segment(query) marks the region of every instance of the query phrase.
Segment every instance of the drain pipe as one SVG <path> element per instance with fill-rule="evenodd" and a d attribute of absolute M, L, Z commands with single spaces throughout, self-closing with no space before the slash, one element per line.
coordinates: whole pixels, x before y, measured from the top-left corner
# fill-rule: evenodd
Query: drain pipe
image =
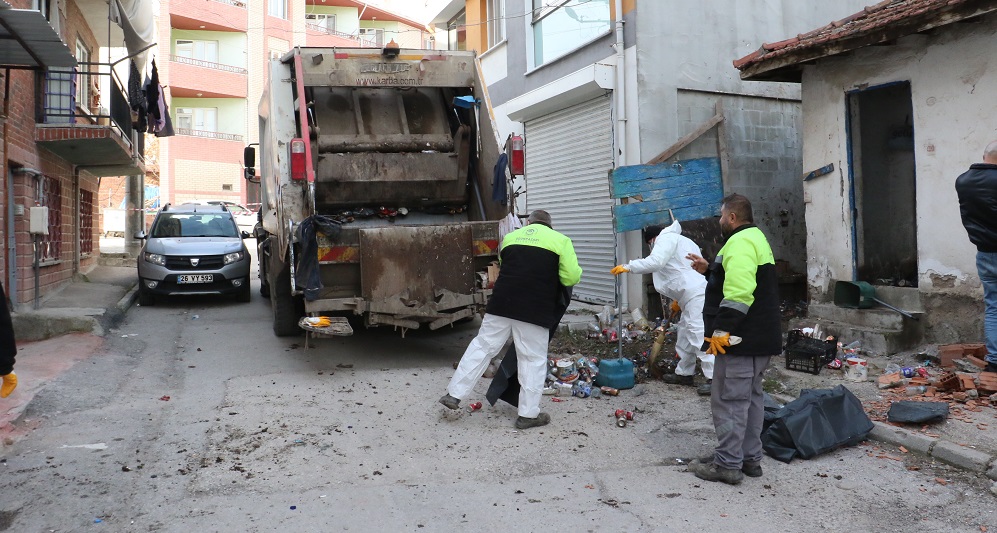
<path fill-rule="evenodd" d="M 615 0 L 615 39 L 616 62 L 615 69 L 616 81 L 613 93 L 615 108 L 616 120 L 615 135 L 616 139 L 615 166 L 618 168 L 627 164 L 626 133 L 625 81 L 624 26 L 622 4 L 622 0 Z M 623 308 L 629 305 L 629 298 L 626 293 L 622 280 L 622 276 L 615 276 L 618 324 L 618 357 L 623 357 L 622 320 Z M 624 234 L 616 233 L 615 238 L 615 263 L 620 264 L 624 255 L 625 247 Z M 619 204 L 620 200 L 614 202 Z"/>
<path fill-rule="evenodd" d="M 12 173 L 9 168 L 9 132 L 10 68 L 5 68 L 4 73 L 4 97 L 2 134 L 3 158 L 2 175 L 4 180 L 4 193 L 5 223 L 0 230 L 2 234 L 2 257 L 6 261 L 7 283 L 7 299 L 11 301 L 11 295 L 16 294 L 16 256 L 8 239 L 13 240 L 14 231 L 13 214 L 14 210 L 13 203 L 13 190 Z"/>

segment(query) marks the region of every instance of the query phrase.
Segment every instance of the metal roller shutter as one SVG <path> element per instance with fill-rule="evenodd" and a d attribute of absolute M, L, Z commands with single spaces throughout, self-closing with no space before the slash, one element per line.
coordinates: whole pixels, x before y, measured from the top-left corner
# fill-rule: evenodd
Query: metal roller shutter
<path fill-rule="evenodd" d="M 614 266 L 614 238 L 612 218 L 612 201 L 609 196 L 608 173 L 614 166 L 611 98 L 607 95 L 525 122 L 526 152 L 527 210 L 542 209 L 551 213 L 555 229 L 571 238 L 583 272 L 582 278 L 572 294 L 575 299 L 592 302 L 613 302 L 615 298 L 614 278 L 608 271 Z"/>

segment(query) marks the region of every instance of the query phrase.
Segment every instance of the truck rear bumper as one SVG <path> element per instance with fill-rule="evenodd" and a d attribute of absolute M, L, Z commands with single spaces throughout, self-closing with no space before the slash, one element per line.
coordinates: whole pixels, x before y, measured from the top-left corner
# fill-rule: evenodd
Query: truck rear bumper
<path fill-rule="evenodd" d="M 409 299 L 406 291 L 387 298 L 370 301 L 359 298 L 341 298 L 321 299 L 305 302 L 305 311 L 309 314 L 317 314 L 325 312 L 348 312 L 365 315 L 369 326 L 382 325 L 389 325 L 412 329 L 428 323 L 429 329 L 434 330 L 483 311 L 491 290 L 479 290 L 472 294 L 458 294 L 440 290 L 436 302 L 426 303 L 415 302 Z"/>

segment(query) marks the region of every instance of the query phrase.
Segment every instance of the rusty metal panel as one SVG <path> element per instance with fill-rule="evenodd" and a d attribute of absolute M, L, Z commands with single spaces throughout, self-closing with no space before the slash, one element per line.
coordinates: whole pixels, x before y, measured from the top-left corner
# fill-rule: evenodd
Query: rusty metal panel
<path fill-rule="evenodd" d="M 462 224 L 441 226 L 376 228 L 360 230 L 361 256 L 361 278 L 362 296 L 367 300 L 383 300 L 407 291 L 408 306 L 417 307 L 434 302 L 440 291 L 449 291 L 460 294 L 471 294 L 474 289 L 474 281 L 471 226 Z"/>
<path fill-rule="evenodd" d="M 380 49 L 364 48 L 351 49 L 345 48 L 301 48 L 304 85 L 309 86 L 358 86 L 377 87 L 381 86 L 432 87 L 470 87 L 474 85 L 474 52 L 403 49 L 395 59 L 382 56 Z"/>

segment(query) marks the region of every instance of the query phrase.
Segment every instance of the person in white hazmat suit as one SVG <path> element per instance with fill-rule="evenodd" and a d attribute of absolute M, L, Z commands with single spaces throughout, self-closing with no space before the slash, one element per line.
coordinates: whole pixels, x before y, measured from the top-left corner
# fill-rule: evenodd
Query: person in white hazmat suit
<path fill-rule="evenodd" d="M 654 286 L 659 293 L 677 303 L 681 309 L 681 316 L 677 325 L 676 346 L 679 362 L 674 374 L 666 374 L 663 379 L 666 383 L 693 386 L 696 361 L 698 357 L 706 382 L 696 389 L 700 395 L 710 395 L 715 357 L 700 350 L 703 343 L 704 331 L 703 309 L 705 300 L 706 278 L 692 268 L 692 262 L 686 258 L 689 253 L 701 255 L 701 250 L 692 240 L 682 235 L 680 222 L 676 220 L 667 227 L 658 225 L 645 228 L 644 237 L 651 247 L 651 253 L 645 258 L 632 260 L 626 264 L 614 267 L 611 271 L 615 276 L 626 272 L 641 274 L 651 273 Z"/>

